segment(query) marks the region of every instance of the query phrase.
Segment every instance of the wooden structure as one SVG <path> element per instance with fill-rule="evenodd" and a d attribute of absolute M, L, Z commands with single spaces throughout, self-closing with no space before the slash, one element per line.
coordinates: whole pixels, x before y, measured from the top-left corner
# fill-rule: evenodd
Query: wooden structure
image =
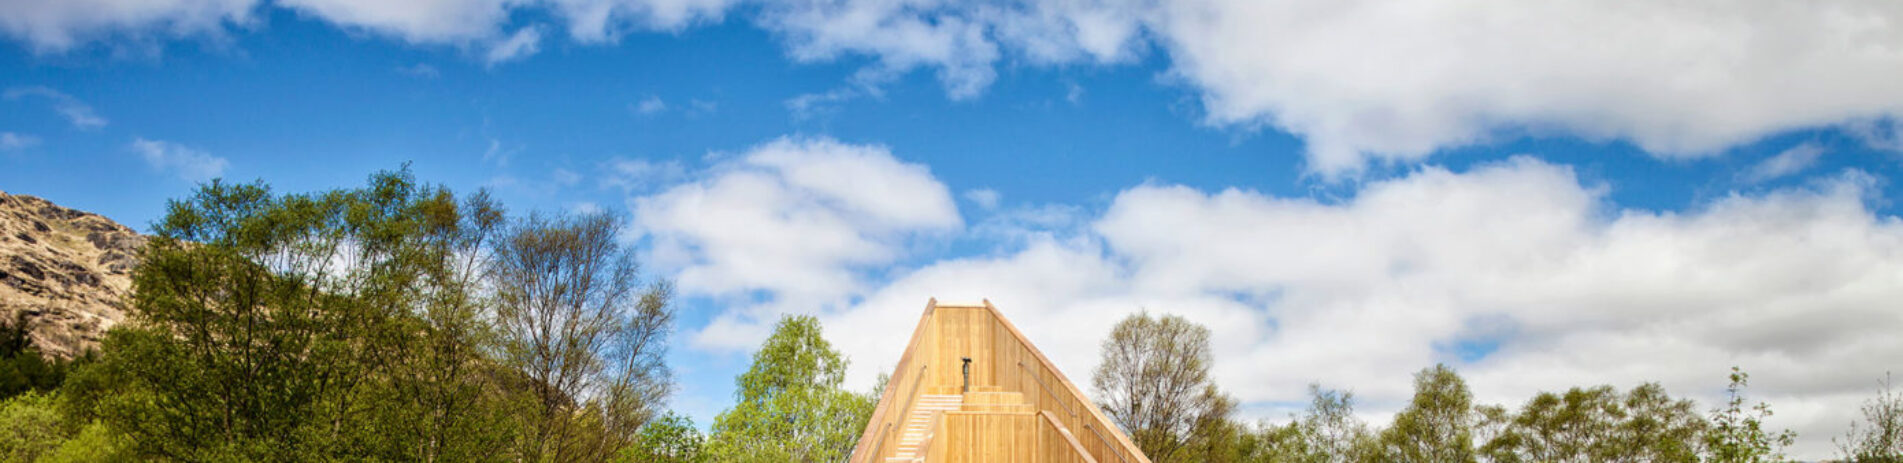
<path fill-rule="evenodd" d="M 975 462 L 1026 463 L 1151 463 L 1138 448 L 989 302 L 971 305 L 943 305 L 930 300 L 849 462 L 854 463 Z"/>

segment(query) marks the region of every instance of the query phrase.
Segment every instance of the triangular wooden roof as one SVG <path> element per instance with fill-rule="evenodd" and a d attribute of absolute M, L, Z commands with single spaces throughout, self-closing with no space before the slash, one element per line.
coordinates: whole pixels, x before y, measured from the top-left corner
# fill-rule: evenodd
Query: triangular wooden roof
<path fill-rule="evenodd" d="M 971 462 L 1074 463 L 1150 463 L 1149 459 L 1060 371 L 987 301 L 980 304 L 940 305 L 935 299 L 929 301 L 911 339 L 849 461 L 855 463 Z"/>

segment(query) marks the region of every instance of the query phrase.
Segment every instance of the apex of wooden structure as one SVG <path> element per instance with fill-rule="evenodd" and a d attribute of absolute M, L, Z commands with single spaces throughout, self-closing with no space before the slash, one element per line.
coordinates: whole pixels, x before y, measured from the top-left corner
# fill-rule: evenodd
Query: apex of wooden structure
<path fill-rule="evenodd" d="M 940 303 L 932 298 L 927 305 L 911 339 L 849 461 L 855 463 L 980 462 L 1061 463 L 1151 463 L 1111 421 L 988 301 L 965 304 Z"/>

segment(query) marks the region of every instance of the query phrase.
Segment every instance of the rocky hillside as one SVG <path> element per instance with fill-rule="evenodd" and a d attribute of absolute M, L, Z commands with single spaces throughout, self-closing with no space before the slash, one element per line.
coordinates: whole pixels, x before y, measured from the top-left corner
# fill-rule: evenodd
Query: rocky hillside
<path fill-rule="evenodd" d="M 34 343 L 48 356 L 68 358 L 96 346 L 106 330 L 125 318 L 125 298 L 131 287 L 130 275 L 137 250 L 146 239 L 132 229 L 98 215 L 59 206 L 40 198 L 0 192 L 0 318 L 10 324 L 23 311 Z"/>

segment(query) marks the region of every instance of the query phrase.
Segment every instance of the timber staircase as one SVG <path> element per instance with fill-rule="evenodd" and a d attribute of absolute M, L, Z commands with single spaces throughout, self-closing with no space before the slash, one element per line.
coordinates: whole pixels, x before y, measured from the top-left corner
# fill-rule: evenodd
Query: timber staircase
<path fill-rule="evenodd" d="M 892 455 L 884 459 L 888 463 L 911 462 L 916 461 L 924 453 L 920 446 L 930 431 L 933 415 L 941 412 L 960 410 L 965 397 L 960 394 L 923 394 L 907 420 L 897 447 Z"/>

